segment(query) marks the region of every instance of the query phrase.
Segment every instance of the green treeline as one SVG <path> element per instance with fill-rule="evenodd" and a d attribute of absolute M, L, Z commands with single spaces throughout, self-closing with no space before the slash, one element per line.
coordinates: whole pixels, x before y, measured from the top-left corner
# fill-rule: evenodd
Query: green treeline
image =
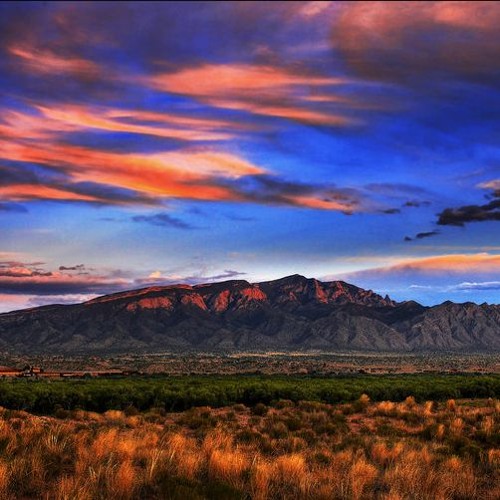
<path fill-rule="evenodd" d="M 239 375 L 231 376 L 136 377 L 113 379 L 62 380 L 40 380 L 8 379 L 0 380 L 0 406 L 10 409 L 23 410 L 39 414 L 50 414 L 61 408 L 67 410 L 79 409 L 101 412 L 111 409 L 123 410 L 132 407 L 141 411 L 161 407 L 167 411 L 181 411 L 196 406 L 220 407 L 240 403 L 250 406 L 260 403 L 269 404 L 281 399 L 296 401 L 318 401 L 328 403 L 340 403 L 357 400 L 363 392 L 375 401 L 389 400 L 400 401 L 411 395 L 418 401 L 458 398 L 494 398 L 500 396 L 500 375 L 445 375 L 419 374 L 415 375 L 368 375 L 329 377 Z"/>

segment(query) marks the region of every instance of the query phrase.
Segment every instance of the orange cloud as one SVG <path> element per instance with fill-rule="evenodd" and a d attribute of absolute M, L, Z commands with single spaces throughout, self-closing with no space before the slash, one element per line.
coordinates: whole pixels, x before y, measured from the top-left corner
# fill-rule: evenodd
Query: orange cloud
<path fill-rule="evenodd" d="M 43 50 L 25 45 L 13 45 L 8 48 L 9 52 L 20 60 L 22 64 L 32 71 L 39 73 L 66 74 L 78 75 L 90 77 L 95 77 L 99 75 L 100 69 L 98 65 L 91 61 L 74 57 L 68 57 L 56 54 L 47 50 Z"/>
<path fill-rule="evenodd" d="M 446 74 L 475 79 L 488 78 L 498 69 L 500 58 L 500 39 L 498 27 L 500 22 L 500 8 L 497 2 L 470 1 L 462 2 L 451 1 L 427 2 L 377 2 L 362 1 L 341 3 L 332 31 L 332 43 L 334 48 L 340 50 L 341 56 L 358 74 L 379 79 L 414 79 L 417 75 L 427 79 L 437 73 L 441 79 Z"/>
<path fill-rule="evenodd" d="M 35 113 L 7 110 L 0 116 L 0 158 L 23 163 L 32 163 L 47 166 L 52 173 L 46 177 L 33 173 L 19 174 L 9 167 L 11 180 L 0 187 L 0 194 L 5 200 L 18 201 L 37 199 L 122 204 L 138 203 L 153 204 L 167 198 L 231 201 L 297 206 L 307 208 L 351 212 L 361 210 L 359 200 L 331 195 L 323 186 L 308 186 L 290 183 L 276 179 L 268 183 L 267 177 L 273 179 L 273 173 L 234 154 L 207 148 L 186 148 L 181 150 L 152 153 L 129 153 L 101 150 L 69 144 L 62 141 L 65 133 L 93 129 L 155 135 L 192 141 L 229 139 L 238 131 L 250 128 L 224 119 L 216 119 L 140 110 L 129 110 L 102 106 L 64 105 L 57 108 L 46 105 L 34 105 Z M 305 108 L 301 109 L 283 104 L 257 105 L 236 100 L 225 100 L 225 106 L 253 110 L 254 106 L 271 116 L 278 116 L 331 124 L 344 124 L 344 118 Z M 291 81 L 309 81 L 303 77 L 294 77 L 278 71 L 274 81 L 277 89 Z M 239 85 L 258 88 L 262 83 L 252 73 L 238 76 Z M 236 182 L 242 177 L 266 177 L 262 182 L 250 180 L 248 184 Z M 324 78 L 317 77 L 317 82 L 325 82 Z M 128 190 L 120 194 L 117 189 Z"/>
<path fill-rule="evenodd" d="M 103 275 L 82 275 L 57 272 L 46 272 L 34 271 L 28 267 L 20 269 L 18 268 L 4 269 L 0 269 L 0 293 L 7 293 L 10 295 L 26 294 L 24 295 L 53 295 L 78 293 L 79 294 L 88 294 L 103 293 L 133 286 L 133 281 L 122 278 L 114 278 Z"/>
<path fill-rule="evenodd" d="M 12 139 L 46 139 L 55 138 L 62 133 L 90 129 L 118 132 L 123 132 L 177 139 L 185 141 L 217 141 L 228 140 L 235 137 L 238 132 L 250 130 L 251 127 L 225 120 L 208 118 L 197 118 L 169 113 L 161 113 L 138 110 L 132 110 L 103 107 L 90 107 L 75 105 L 61 105 L 56 108 L 43 105 L 35 105 L 36 114 L 3 109 L 0 118 L 0 136 Z"/>
<path fill-rule="evenodd" d="M 310 96 L 314 89 L 323 89 L 323 95 L 329 95 L 326 89 L 331 86 L 344 85 L 352 81 L 345 78 L 308 74 L 298 69 L 293 70 L 263 65 L 225 64 L 207 64 L 201 66 L 185 68 L 173 73 L 165 73 L 142 79 L 142 83 L 149 85 L 158 90 L 195 97 L 210 105 L 222 108 L 241 110 L 260 115 L 278 117 L 324 125 L 344 125 L 356 123 L 350 116 L 330 110 L 319 110 L 310 106 L 316 103 Z M 332 94 L 329 103 L 345 103 L 348 101 Z"/>
<path fill-rule="evenodd" d="M 16 161 L 29 162 L 61 167 L 73 182 L 89 182 L 100 183 L 116 187 L 125 188 L 156 197 L 175 197 L 206 200 L 224 200 L 239 199 L 230 188 L 217 185 L 212 181 L 219 178 L 236 179 L 242 176 L 265 173 L 265 170 L 232 154 L 212 151 L 188 151 L 147 154 L 126 154 L 96 150 L 70 145 L 46 144 L 34 146 L 0 141 L 3 158 Z M 30 190 L 36 195 L 39 191 L 32 191 L 32 187 L 11 186 L 6 193 L 15 199 L 17 188 L 22 199 Z M 60 194 L 52 191 L 47 193 L 51 200 Z M 82 199 L 79 195 L 74 199 Z"/>
<path fill-rule="evenodd" d="M 425 272 L 448 271 L 456 273 L 467 273 L 472 272 L 487 273 L 495 271 L 500 271 L 500 255 L 491 255 L 487 253 L 481 253 L 477 254 L 460 254 L 444 255 L 420 259 L 407 262 L 403 262 L 393 267 L 411 270 L 420 270 Z"/>
<path fill-rule="evenodd" d="M 189 149 L 148 154 L 110 152 L 71 145 L 47 142 L 39 143 L 35 146 L 27 143 L 0 140 L 1 157 L 8 160 L 45 165 L 58 173 L 54 181 L 35 183 L 28 177 L 26 183 L 19 181 L 0 187 L 0 195 L 6 199 L 16 201 L 34 199 L 67 200 L 101 203 L 128 204 L 133 203 L 150 204 L 166 198 L 179 198 L 210 201 L 238 201 L 256 203 L 294 206 L 315 209 L 341 211 L 347 213 L 357 212 L 368 209 L 366 203 L 358 199 L 357 193 L 323 186 L 312 186 L 286 182 L 274 178 L 271 172 L 234 154 L 206 149 Z M 114 188 L 125 189 L 138 195 L 120 196 L 108 191 Z M 251 178 L 249 187 L 245 185 L 245 178 Z"/>
<path fill-rule="evenodd" d="M 15 184 L 17 185 L 0 186 L 0 196 L 5 199 L 8 199 L 12 201 L 21 201 L 37 199 L 67 201 L 97 202 L 101 201 L 99 198 L 92 196 L 75 193 L 71 191 L 60 188 L 56 188 L 42 185 L 24 184 Z"/>
<path fill-rule="evenodd" d="M 318 197 L 310 196 L 291 196 L 289 197 L 291 204 L 315 209 L 328 210 L 340 211 L 348 213 L 352 212 L 355 208 L 352 203 L 346 202 L 342 202 L 335 200 L 322 199 Z"/>
<path fill-rule="evenodd" d="M 47 139 L 54 138 L 61 133 L 74 131 L 78 128 L 73 124 L 36 115 L 17 111 L 2 109 L 0 116 L 0 137 L 23 140 L 30 139 Z"/>
<path fill-rule="evenodd" d="M 264 92 L 299 85 L 312 87 L 330 85 L 337 85 L 347 83 L 346 78 L 302 75 L 282 69 L 268 66 L 234 65 L 212 64 L 183 69 L 175 73 L 167 73 L 154 76 L 148 81 L 154 86 L 161 90 L 185 94 L 210 97 L 238 93 Z"/>
<path fill-rule="evenodd" d="M 223 108 L 246 111 L 255 114 L 289 119 L 294 121 L 336 126 L 343 125 L 354 124 L 356 120 L 337 114 L 329 113 L 291 106 L 275 104 L 269 105 L 253 102 L 248 102 L 226 99 L 209 99 L 207 102 L 212 105 Z M 306 100 L 312 100 L 307 97 Z"/>
<path fill-rule="evenodd" d="M 352 278 L 365 276 L 377 276 L 395 274 L 402 274 L 406 272 L 414 272 L 431 275 L 447 273 L 452 274 L 469 274 L 471 273 L 482 274 L 500 273 L 500 255 L 485 253 L 478 253 L 476 254 L 451 254 L 434 256 L 415 259 L 401 259 L 396 264 L 349 273 L 345 276 Z"/>
<path fill-rule="evenodd" d="M 38 110 L 48 119 L 63 126 L 79 129 L 88 128 L 109 131 L 142 134 L 191 141 L 219 141 L 233 138 L 238 127 L 227 121 L 185 117 L 178 115 L 135 110 L 125 110 L 109 108 L 88 108 L 81 106 L 63 106 L 56 108 L 51 108 L 44 106 L 37 106 Z M 224 128 L 233 132 L 217 130 Z"/>

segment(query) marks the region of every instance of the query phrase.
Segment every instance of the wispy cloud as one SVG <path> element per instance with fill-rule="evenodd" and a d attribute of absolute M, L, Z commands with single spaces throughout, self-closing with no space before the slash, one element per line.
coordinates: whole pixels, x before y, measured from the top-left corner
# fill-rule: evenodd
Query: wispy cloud
<path fill-rule="evenodd" d="M 203 284 L 217 281 L 230 280 L 228 279 L 238 278 L 246 275 L 245 272 L 238 271 L 229 269 L 225 269 L 223 272 L 211 275 L 200 271 L 198 274 L 177 274 L 165 273 L 161 271 L 155 271 L 145 278 L 136 279 L 135 284 L 140 286 L 159 285 L 185 284 L 192 285 Z"/>
<path fill-rule="evenodd" d="M 452 274 L 483 273 L 500 273 L 500 255 L 485 253 L 480 253 L 476 254 L 454 254 L 442 255 L 420 258 L 413 258 L 402 259 L 396 264 L 350 273 L 351 277 L 366 275 L 376 276 L 377 275 L 395 274 L 407 272 L 417 272 L 430 275 L 442 273 Z"/>
<path fill-rule="evenodd" d="M 287 119 L 319 125 L 342 126 L 355 124 L 359 121 L 346 111 L 351 105 L 356 108 L 363 107 L 361 103 L 330 91 L 331 87 L 342 86 L 349 82 L 346 78 L 307 73 L 304 67 L 298 70 L 262 65 L 227 64 L 210 65 L 205 64 L 181 69 L 175 72 L 159 74 L 147 78 L 142 82 L 158 90 L 194 97 L 214 107 L 243 111 L 253 114 Z M 338 106 L 329 108 L 328 103 Z M 317 94 L 318 87 L 322 91 Z"/>
<path fill-rule="evenodd" d="M 369 190 L 303 183 L 284 179 L 265 168 L 237 155 L 206 147 L 196 147 L 170 151 L 150 153 L 125 153 L 59 143 L 49 140 L 35 145 L 21 141 L 9 141 L 0 139 L 0 158 L 16 163 L 16 167 L 0 167 L 0 195 L 13 202 L 35 200 L 75 201 L 99 204 L 134 205 L 154 205 L 171 198 L 212 201 L 233 201 L 337 211 L 348 213 L 379 210 L 380 204 L 371 200 Z M 36 171 L 22 166 L 32 164 L 40 166 Z M 46 169 L 42 176 L 39 170 L 42 166 Z"/>
<path fill-rule="evenodd" d="M 75 294 L 100 294 L 127 288 L 133 283 L 129 280 L 124 278 L 117 278 L 111 275 L 92 273 L 84 273 L 80 265 L 71 267 L 60 266 L 58 270 L 50 270 L 42 263 L 27 263 L 12 261 L 2 261 L 0 265 L 0 293 L 12 295 L 38 295 L 45 296 Z"/>
<path fill-rule="evenodd" d="M 132 217 L 133 222 L 142 222 L 150 224 L 161 227 L 170 227 L 174 228 L 187 230 L 198 229 L 198 228 L 182 220 L 167 213 L 157 213 L 149 215 L 137 215 Z"/>
<path fill-rule="evenodd" d="M 28 71 L 43 74 L 50 73 L 81 76 L 89 78 L 94 78 L 102 73 L 101 69 L 95 62 L 81 58 L 56 53 L 49 50 L 38 48 L 25 43 L 8 46 L 8 52 L 19 60 L 22 66 Z"/>
<path fill-rule="evenodd" d="M 458 290 L 500 290 L 500 281 L 488 281 L 486 282 L 464 282 L 457 285 L 454 288 Z"/>
<path fill-rule="evenodd" d="M 419 240 L 439 235 L 440 233 L 437 231 L 428 231 L 426 232 L 421 232 L 416 234 L 413 238 L 408 236 L 404 237 L 404 241 L 413 241 L 414 239 Z"/>

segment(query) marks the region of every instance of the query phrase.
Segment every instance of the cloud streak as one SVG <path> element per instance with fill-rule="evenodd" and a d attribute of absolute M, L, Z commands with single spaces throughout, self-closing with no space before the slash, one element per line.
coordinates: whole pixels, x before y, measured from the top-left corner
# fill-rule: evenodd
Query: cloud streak
<path fill-rule="evenodd" d="M 418 233 L 412 238 L 408 236 L 404 237 L 404 241 L 413 241 L 414 239 L 418 240 L 431 237 L 436 236 L 440 234 L 438 231 L 429 231 L 425 232 L 422 232 Z"/>
<path fill-rule="evenodd" d="M 133 216 L 132 219 L 135 222 L 140 223 L 144 222 L 155 226 L 164 227 L 169 227 L 179 229 L 187 230 L 198 229 L 194 226 L 193 226 L 186 222 L 167 213 L 157 213 L 150 215 L 141 215 Z"/>
<path fill-rule="evenodd" d="M 344 126 L 356 124 L 358 120 L 351 116 L 346 110 L 362 107 L 361 103 L 332 92 L 328 89 L 348 84 L 349 80 L 339 77 L 308 74 L 303 69 L 295 70 L 273 66 L 257 65 L 229 64 L 209 65 L 205 64 L 181 69 L 175 72 L 158 74 L 144 79 L 143 83 L 161 91 L 194 97 L 214 107 L 247 112 L 252 114 L 285 119 L 318 125 L 333 126 Z M 319 103 L 317 97 L 317 89 L 321 89 Z M 328 103 L 338 106 L 329 109 Z"/>
<path fill-rule="evenodd" d="M 124 289 L 131 285 L 131 281 L 126 279 L 103 275 L 82 273 L 80 266 L 68 267 L 60 266 L 58 271 L 47 270 L 42 263 L 26 263 L 11 261 L 2 261 L 0 265 L 0 294 L 19 295 L 42 295 L 91 294 L 101 294 Z M 68 272 L 73 270 L 78 272 Z"/>
<path fill-rule="evenodd" d="M 482 274 L 495 273 L 500 273 L 500 255 L 484 253 L 476 254 L 456 254 L 440 255 L 415 259 L 405 259 L 393 265 L 361 271 L 350 274 L 350 276 L 359 276 L 365 274 L 380 275 L 393 273 L 410 272 L 415 272 L 432 275 L 437 273 L 460 274 L 464 274 L 473 272 Z"/>
<path fill-rule="evenodd" d="M 132 205 L 155 205 L 172 198 L 207 201 L 232 201 L 337 211 L 349 214 L 356 212 L 378 210 L 378 204 L 370 200 L 369 192 L 356 189 L 303 183 L 285 180 L 266 169 L 234 154 L 203 147 L 192 148 L 152 153 L 123 153 L 48 141 L 35 145 L 0 139 L 1 157 L 15 166 L 0 166 L 0 195 L 12 202 L 35 200 L 72 201 L 99 204 Z M 36 171 L 23 166 L 33 164 L 39 165 Z M 43 175 L 39 172 L 41 167 L 45 168 Z"/>

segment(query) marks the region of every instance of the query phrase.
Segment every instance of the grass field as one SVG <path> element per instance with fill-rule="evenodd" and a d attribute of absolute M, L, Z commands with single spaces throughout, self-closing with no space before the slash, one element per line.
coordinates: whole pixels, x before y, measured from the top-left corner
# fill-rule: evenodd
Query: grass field
<path fill-rule="evenodd" d="M 257 499 L 382 499 L 495 500 L 500 497 L 500 376 L 424 375 L 358 376 L 335 378 L 239 376 L 174 377 L 41 381 L 13 379 L 0 382 L 0 499 L 26 499 L 88 500 L 101 499 Z"/>
<path fill-rule="evenodd" d="M 80 410 L 66 411 L 63 418 L 35 416 L 20 410 L 0 410 L 0 495 L 1 499 L 38 498 L 69 500 L 116 499 L 365 499 L 496 499 L 500 497 L 500 403 L 496 400 L 470 400 L 417 403 L 411 396 L 402 402 L 373 402 L 365 395 L 352 403 L 331 405 L 315 402 L 277 401 L 271 406 L 260 403 L 250 408 L 240 404 L 217 409 L 202 407 L 171 414 L 157 409 L 146 412 L 110 410 L 103 414 Z"/>

